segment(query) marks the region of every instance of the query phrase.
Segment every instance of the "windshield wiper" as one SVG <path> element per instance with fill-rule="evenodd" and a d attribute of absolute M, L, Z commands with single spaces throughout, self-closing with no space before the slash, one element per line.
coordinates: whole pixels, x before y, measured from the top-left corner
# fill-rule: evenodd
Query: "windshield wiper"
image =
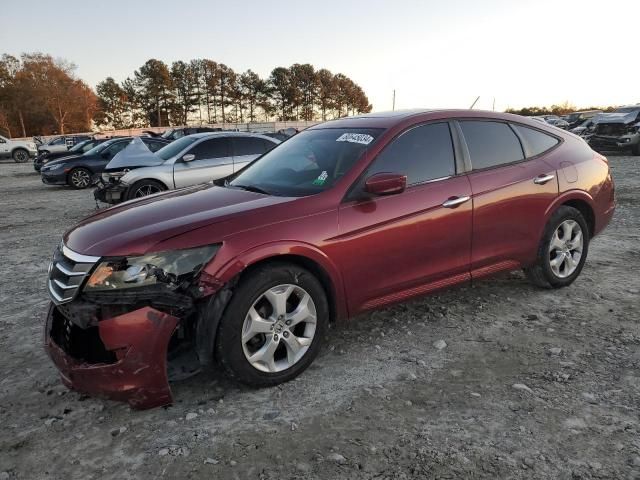
<path fill-rule="evenodd" d="M 252 192 L 257 193 L 268 195 L 272 195 L 273 194 L 259 187 L 251 185 L 233 185 L 229 183 L 230 184 L 226 184 L 232 188 L 237 188 Z"/>

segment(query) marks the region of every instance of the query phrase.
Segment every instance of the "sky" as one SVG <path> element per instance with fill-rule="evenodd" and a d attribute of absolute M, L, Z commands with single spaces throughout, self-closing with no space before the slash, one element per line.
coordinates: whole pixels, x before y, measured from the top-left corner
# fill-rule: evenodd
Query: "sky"
<path fill-rule="evenodd" d="M 479 95 L 478 108 L 502 110 L 532 105 L 551 105 L 567 101 L 579 107 L 640 103 L 640 42 L 637 22 L 640 17 L 640 0 L 482 0 L 368 0 L 224 1 L 156 0 L 152 2 L 112 0 L 108 2 L 5 0 L 0 8 L 0 53 L 44 52 L 77 64 L 77 75 L 93 87 L 109 75 L 122 82 L 151 57 L 168 62 L 204 57 L 226 64 L 239 73 L 249 68 L 266 78 L 274 67 L 305 63 L 347 75 L 363 88 L 376 112 L 391 109 L 394 89 L 396 93 L 396 108 L 468 108 Z"/>

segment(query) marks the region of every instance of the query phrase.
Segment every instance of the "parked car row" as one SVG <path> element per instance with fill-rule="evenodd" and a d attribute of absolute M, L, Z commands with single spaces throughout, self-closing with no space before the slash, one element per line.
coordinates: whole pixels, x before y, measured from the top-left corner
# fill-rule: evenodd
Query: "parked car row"
<path fill-rule="evenodd" d="M 594 150 L 599 152 L 608 151 L 627 151 L 635 155 L 640 155 L 640 104 L 620 107 L 609 114 L 598 110 L 592 110 L 572 113 L 562 117 L 548 115 L 528 117 L 541 123 L 549 124 L 569 131 L 584 138 Z"/>
<path fill-rule="evenodd" d="M 249 133 L 229 132 L 214 132 L 193 134 L 181 138 L 158 151 L 154 152 L 146 148 L 141 139 L 136 139 L 106 166 L 100 180 L 100 184 L 94 193 L 97 200 L 112 204 L 157 193 L 163 191 L 203 183 L 233 174 L 255 159 L 279 144 L 279 140 L 265 135 Z"/>
<path fill-rule="evenodd" d="M 120 137 L 101 141 L 88 150 L 83 152 L 81 148 L 72 155 L 68 155 L 48 162 L 40 167 L 40 171 L 43 183 L 50 185 L 68 185 L 74 188 L 80 189 L 89 187 L 92 183 L 92 175 L 101 173 L 109 162 L 132 141 L 133 137 Z M 150 150 L 157 151 L 170 143 L 165 139 L 149 137 L 138 137 L 147 145 Z"/>

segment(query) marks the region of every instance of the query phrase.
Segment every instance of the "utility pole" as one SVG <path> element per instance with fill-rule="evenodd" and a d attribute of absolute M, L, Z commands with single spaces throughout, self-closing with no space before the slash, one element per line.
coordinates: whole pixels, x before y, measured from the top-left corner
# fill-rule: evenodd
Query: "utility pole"
<path fill-rule="evenodd" d="M 395 103 L 396 95 L 396 91 L 394 88 L 393 92 L 392 109 L 392 111 L 395 111 Z"/>

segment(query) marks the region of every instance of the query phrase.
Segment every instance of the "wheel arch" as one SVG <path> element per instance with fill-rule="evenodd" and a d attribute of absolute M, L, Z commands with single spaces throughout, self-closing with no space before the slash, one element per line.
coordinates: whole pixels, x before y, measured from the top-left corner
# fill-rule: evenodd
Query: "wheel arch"
<path fill-rule="evenodd" d="M 548 220 L 553 213 L 561 206 L 569 206 L 575 208 L 581 212 L 587 223 L 589 230 L 589 236 L 593 238 L 595 231 L 596 224 L 595 213 L 595 203 L 592 197 L 586 192 L 579 190 L 573 190 L 560 195 L 550 206 L 546 212 L 546 219 Z"/>
<path fill-rule="evenodd" d="M 95 172 L 89 167 L 83 164 L 84 165 L 75 165 L 70 168 L 68 172 L 66 172 L 66 178 L 67 184 L 70 184 L 70 177 L 74 170 L 81 169 L 83 169 L 88 171 L 90 175 L 94 175 Z"/>
<path fill-rule="evenodd" d="M 260 246 L 241 254 L 230 260 L 217 271 L 213 276 L 222 284 L 241 280 L 257 268 L 270 263 L 285 262 L 297 265 L 310 271 L 320 282 L 326 294 L 330 312 L 330 318 L 331 322 L 347 318 L 347 312 L 342 280 L 339 271 L 328 257 L 316 247 L 301 243 L 276 242 L 272 244 Z"/>
<path fill-rule="evenodd" d="M 12 148 L 11 152 L 10 153 L 12 157 L 14 153 L 19 150 L 23 150 L 24 151 L 28 153 L 26 154 L 29 154 L 28 149 L 25 147 L 20 145 Z"/>
<path fill-rule="evenodd" d="M 170 190 L 171 188 L 167 186 L 167 184 L 163 181 L 157 178 L 147 177 L 143 177 L 143 178 L 136 180 L 135 180 L 131 183 L 129 188 L 130 188 L 142 182 L 153 182 L 161 184 L 165 189 L 166 190 Z"/>

